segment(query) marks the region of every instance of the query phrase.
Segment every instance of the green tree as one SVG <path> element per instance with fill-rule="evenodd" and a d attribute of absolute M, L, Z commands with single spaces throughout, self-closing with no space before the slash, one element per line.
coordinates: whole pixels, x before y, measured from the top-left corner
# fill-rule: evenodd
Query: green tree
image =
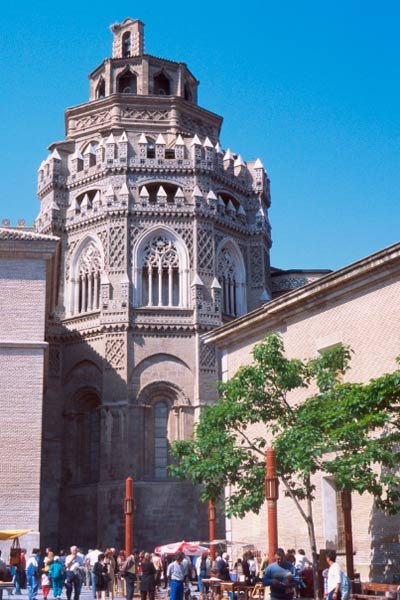
<path fill-rule="evenodd" d="M 351 353 L 347 346 L 335 346 L 316 358 L 306 361 L 286 358 L 282 340 L 278 335 L 272 334 L 253 349 L 253 363 L 240 368 L 229 381 L 220 385 L 220 399 L 216 404 L 204 409 L 191 439 L 173 443 L 172 452 L 177 462 L 170 468 L 173 475 L 202 485 L 202 500 L 222 498 L 225 486 L 232 486 L 232 492 L 226 501 L 226 513 L 231 516 L 243 517 L 249 510 L 258 513 L 264 501 L 264 458 L 267 441 L 275 447 L 277 454 L 277 470 L 286 494 L 292 498 L 307 526 L 313 556 L 314 578 L 314 589 L 317 590 L 317 553 L 313 513 L 315 490 L 312 476 L 320 470 L 332 475 L 340 488 L 373 494 L 378 505 L 392 512 L 399 510 L 400 498 L 399 489 L 400 477 L 397 471 L 400 456 L 398 450 L 399 428 L 400 370 L 363 384 L 341 382 L 342 376 L 349 367 Z M 248 428 L 255 423 L 265 424 L 265 436 L 253 437 Z M 311 395 L 301 403 L 295 403 L 296 391 L 307 388 Z"/>

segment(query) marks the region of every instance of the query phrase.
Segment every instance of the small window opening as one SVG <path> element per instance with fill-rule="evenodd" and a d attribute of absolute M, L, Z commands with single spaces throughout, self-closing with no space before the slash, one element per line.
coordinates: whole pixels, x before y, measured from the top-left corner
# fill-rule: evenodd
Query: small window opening
<path fill-rule="evenodd" d="M 131 72 L 127 72 L 119 77 L 118 82 L 118 93 L 129 94 L 137 94 L 137 79 L 135 75 Z"/>
<path fill-rule="evenodd" d="M 101 78 L 98 84 L 97 89 L 97 99 L 100 99 L 105 97 L 105 82 L 103 78 Z"/>
<path fill-rule="evenodd" d="M 164 73 L 161 73 L 154 77 L 154 80 L 153 91 L 155 95 L 170 95 L 170 82 L 169 80 Z"/>
<path fill-rule="evenodd" d="M 124 58 L 130 57 L 131 55 L 131 34 L 130 32 L 126 32 L 123 36 L 122 41 L 122 54 Z"/>

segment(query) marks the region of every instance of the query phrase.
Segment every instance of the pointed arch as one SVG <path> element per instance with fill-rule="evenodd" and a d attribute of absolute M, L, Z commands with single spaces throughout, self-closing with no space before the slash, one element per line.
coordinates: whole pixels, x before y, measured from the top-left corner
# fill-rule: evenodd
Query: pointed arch
<path fill-rule="evenodd" d="M 133 71 L 132 71 L 128 65 L 117 77 L 117 92 L 120 93 L 137 95 L 137 74 Z"/>
<path fill-rule="evenodd" d="M 153 95 L 171 95 L 171 81 L 169 77 L 163 69 L 153 76 Z"/>
<path fill-rule="evenodd" d="M 96 87 L 96 99 L 101 99 L 105 97 L 105 81 L 103 77 L 101 76 Z"/>
<path fill-rule="evenodd" d="M 71 272 L 69 296 L 69 312 L 70 316 L 99 310 L 100 306 L 100 289 L 101 277 L 104 267 L 104 254 L 102 245 L 98 237 L 92 234 L 89 234 L 79 242 L 71 260 Z"/>
<path fill-rule="evenodd" d="M 223 301 L 222 308 L 223 313 L 236 317 L 247 313 L 246 300 L 246 270 L 244 260 L 238 244 L 231 238 L 224 238 L 220 243 L 217 249 L 216 256 L 216 266 L 217 274 L 222 290 L 222 297 Z"/>
<path fill-rule="evenodd" d="M 176 307 L 185 308 L 189 306 L 189 287 L 188 283 L 190 266 L 188 250 L 184 241 L 173 229 L 166 226 L 157 225 L 138 236 L 133 249 L 133 296 L 134 306 L 141 306 Z"/>

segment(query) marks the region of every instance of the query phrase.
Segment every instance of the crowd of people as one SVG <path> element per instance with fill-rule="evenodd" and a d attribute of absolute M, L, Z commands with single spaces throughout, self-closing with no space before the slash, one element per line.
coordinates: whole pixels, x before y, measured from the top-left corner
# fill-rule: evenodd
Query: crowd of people
<path fill-rule="evenodd" d="M 122 551 L 117 552 L 115 548 L 89 550 L 85 555 L 77 546 L 71 546 L 69 553 L 62 549 L 57 555 L 50 547 L 42 554 L 36 547 L 28 558 L 24 550 L 20 550 L 18 560 L 10 567 L 17 596 L 21 593 L 21 589 L 27 588 L 29 600 L 36 600 L 40 589 L 45 600 L 51 592 L 53 600 L 61 600 L 64 588 L 67 600 L 79 600 L 83 584 L 92 590 L 93 600 L 113 600 L 114 596 L 126 596 L 126 600 L 133 600 L 134 593 L 140 593 L 141 600 L 155 600 L 156 591 L 168 588 L 170 600 L 183 600 L 190 595 L 190 582 L 197 582 L 200 598 L 205 599 L 210 589 L 217 590 L 219 581 L 239 581 L 250 586 L 258 585 L 269 586 L 272 600 L 292 600 L 300 596 L 313 597 L 311 561 L 307 558 L 304 549 L 283 551 L 280 547 L 272 561 L 266 555 L 262 559 L 251 552 L 246 552 L 232 564 L 228 553 L 218 554 L 213 562 L 208 551 L 197 557 L 188 557 L 180 552 L 174 557 L 167 555 L 160 556 L 135 550 L 128 556 Z M 325 594 L 329 600 L 347 600 L 346 577 L 336 562 L 336 554 L 332 551 L 327 551 L 328 568 L 325 573 Z M 0 556 L 0 576 L 6 565 Z"/>

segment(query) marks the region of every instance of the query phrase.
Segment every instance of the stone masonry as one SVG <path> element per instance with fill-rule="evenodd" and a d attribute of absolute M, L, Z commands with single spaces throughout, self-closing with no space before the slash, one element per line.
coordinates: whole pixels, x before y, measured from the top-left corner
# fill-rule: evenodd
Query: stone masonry
<path fill-rule="evenodd" d="M 157 544 L 183 538 L 201 539 L 207 536 L 207 507 L 198 503 L 199 492 L 189 484 L 172 480 L 168 474 L 169 444 L 190 434 L 201 407 L 215 401 L 219 357 L 214 349 L 203 344 L 199 335 L 256 307 L 271 297 L 269 251 L 271 244 L 268 210 L 270 204 L 269 181 L 260 160 L 246 161 L 233 151 L 220 148 L 219 139 L 222 118 L 197 105 L 197 81 L 186 65 L 145 54 L 143 23 L 129 18 L 113 26 L 112 56 L 90 74 L 90 101 L 65 111 L 66 138 L 50 146 L 50 155 L 40 164 L 38 192 L 42 205 L 35 224 L 38 232 L 60 237 L 59 275 L 55 289 L 56 302 L 48 321 L 49 360 L 44 404 L 40 528 L 42 545 L 64 545 L 74 542 L 85 547 L 123 544 L 123 480 L 129 475 L 134 477 L 136 502 L 134 544 L 151 550 Z"/>

